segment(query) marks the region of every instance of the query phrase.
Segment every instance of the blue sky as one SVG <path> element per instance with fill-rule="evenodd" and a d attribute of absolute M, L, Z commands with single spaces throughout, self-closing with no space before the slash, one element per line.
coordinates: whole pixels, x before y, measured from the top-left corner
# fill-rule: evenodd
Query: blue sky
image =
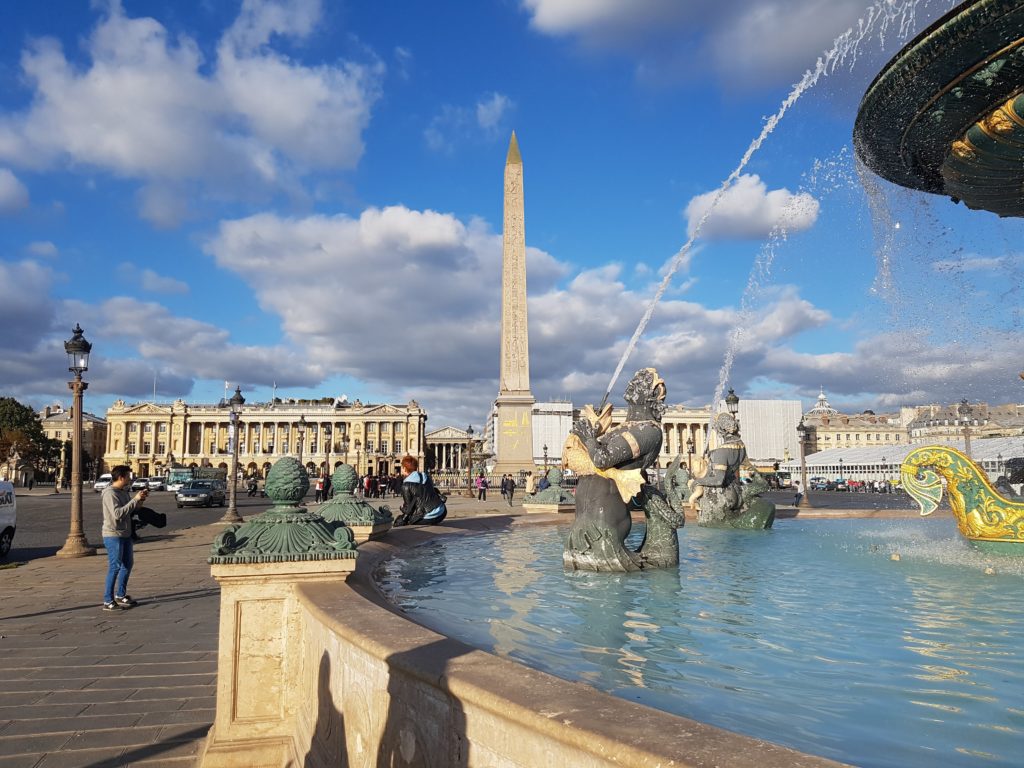
<path fill-rule="evenodd" d="M 214 401 L 229 381 L 254 401 L 278 396 L 342 395 L 374 402 L 419 399 L 435 424 L 481 422 L 497 388 L 503 164 L 510 134 L 516 130 L 524 160 L 533 390 L 538 399 L 569 396 L 578 404 L 599 398 L 668 261 L 686 240 L 706 202 L 806 69 L 870 8 L 866 0 L 734 1 L 481 0 L 473 3 L 333 2 L 306 0 L 66 2 L 18 5 L 0 33 L 0 391 L 39 405 L 67 397 L 63 342 L 78 321 L 94 345 L 87 408 L 101 413 L 114 399 L 151 400 L 155 375 L 158 400 Z M 882 40 L 875 34 L 797 103 L 711 216 L 625 370 L 655 363 L 667 378 L 670 401 L 703 404 L 711 400 L 731 333 L 742 326 L 729 381 L 743 396 L 813 398 L 823 385 L 834 404 L 880 409 L 935 400 L 1018 400 L 1020 225 L 874 182 L 874 216 L 854 165 L 850 135 L 858 101 L 880 66 L 913 34 L 951 7 L 948 1 L 874 3 L 898 14 Z M 771 265 L 755 272 L 758 289 L 744 296 L 753 267 Z M 787 237 L 769 236 L 783 222 Z"/>

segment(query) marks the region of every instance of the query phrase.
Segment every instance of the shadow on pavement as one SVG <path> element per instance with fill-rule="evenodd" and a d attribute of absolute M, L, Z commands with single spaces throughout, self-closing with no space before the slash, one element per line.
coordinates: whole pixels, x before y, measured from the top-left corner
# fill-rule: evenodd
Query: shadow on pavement
<path fill-rule="evenodd" d="M 23 563 L 38 559 L 54 556 L 60 548 L 59 546 L 33 547 L 20 548 L 13 545 L 3 564 L 16 563 Z"/>
<path fill-rule="evenodd" d="M 210 725 L 201 725 L 166 740 L 129 749 L 116 758 L 106 758 L 83 765 L 83 768 L 111 768 L 132 765 L 139 761 L 148 760 L 157 757 L 163 753 L 181 746 L 183 742 L 198 741 L 204 739 L 209 730 Z M 73 756 L 74 752 L 68 753 Z"/>
<path fill-rule="evenodd" d="M 185 600 L 199 599 L 219 595 L 219 588 L 205 588 L 162 595 L 154 595 L 138 598 L 139 605 L 170 603 Z M 1 619 L 8 620 L 24 619 L 56 614 L 64 614 L 69 612 L 86 610 L 94 611 L 100 608 L 103 588 L 102 580 L 98 580 L 97 585 L 97 594 L 101 596 L 97 601 L 82 605 L 72 606 L 63 606 L 49 610 L 15 615 L 0 615 Z"/>

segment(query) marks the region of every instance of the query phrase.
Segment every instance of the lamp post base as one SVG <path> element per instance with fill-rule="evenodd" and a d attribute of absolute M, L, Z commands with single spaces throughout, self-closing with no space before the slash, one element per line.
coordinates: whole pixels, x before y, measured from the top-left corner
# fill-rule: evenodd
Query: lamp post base
<path fill-rule="evenodd" d="M 77 535 L 69 535 L 63 547 L 55 553 L 55 557 L 66 558 L 70 558 L 91 556 L 95 555 L 97 551 L 96 547 L 90 545 L 82 533 Z"/>
<path fill-rule="evenodd" d="M 238 524 L 244 522 L 243 518 L 238 513 L 236 508 L 232 507 L 228 507 L 223 516 L 216 522 L 227 525 L 232 524 Z"/>

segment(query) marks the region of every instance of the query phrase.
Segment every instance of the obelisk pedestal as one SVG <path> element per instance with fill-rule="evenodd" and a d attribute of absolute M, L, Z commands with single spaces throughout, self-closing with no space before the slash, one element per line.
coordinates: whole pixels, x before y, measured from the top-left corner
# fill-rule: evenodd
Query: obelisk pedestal
<path fill-rule="evenodd" d="M 504 174 L 504 204 L 501 351 L 499 393 L 495 403 L 497 414 L 495 441 L 496 456 L 493 472 L 498 475 L 534 469 L 532 411 L 535 400 L 530 388 L 526 279 L 526 258 L 523 183 L 523 164 L 514 131 L 510 141 Z"/>

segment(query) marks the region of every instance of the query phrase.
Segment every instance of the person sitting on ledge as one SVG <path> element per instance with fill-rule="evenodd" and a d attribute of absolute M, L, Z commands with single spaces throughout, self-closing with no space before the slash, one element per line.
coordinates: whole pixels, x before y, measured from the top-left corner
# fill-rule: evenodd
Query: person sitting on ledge
<path fill-rule="evenodd" d="M 418 461 L 414 456 L 407 455 L 402 458 L 401 463 L 403 477 L 402 490 L 403 503 L 399 515 L 395 520 L 394 526 L 421 524 L 438 524 L 446 517 L 447 511 L 445 504 L 446 498 L 438 492 L 428 474 L 418 470 Z"/>

